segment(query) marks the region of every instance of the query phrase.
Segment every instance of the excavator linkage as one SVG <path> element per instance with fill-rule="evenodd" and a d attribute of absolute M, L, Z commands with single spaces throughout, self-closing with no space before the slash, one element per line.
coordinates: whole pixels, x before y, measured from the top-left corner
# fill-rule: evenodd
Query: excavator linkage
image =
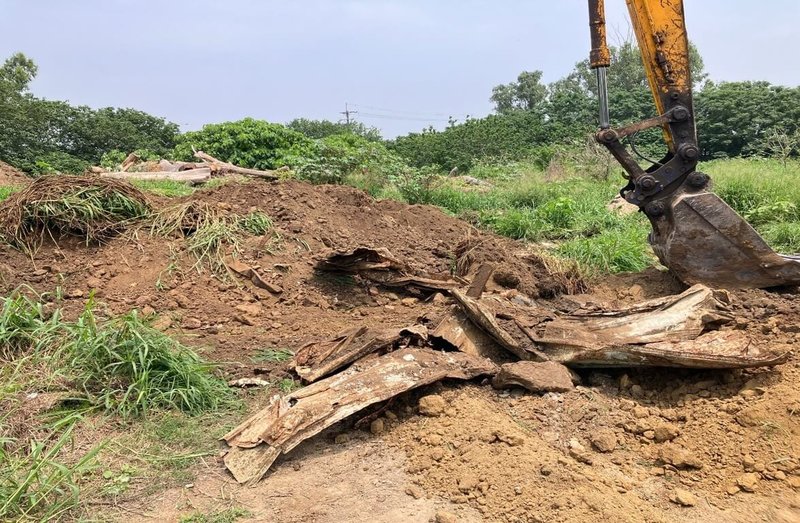
<path fill-rule="evenodd" d="M 762 288 L 800 284 L 800 257 L 775 253 L 753 228 L 719 197 L 709 191 L 709 177 L 695 170 L 701 153 L 697 140 L 693 106 L 688 37 L 686 33 L 683 0 L 626 0 L 658 116 L 615 129 L 610 126 L 605 71 L 611 61 L 606 39 L 604 0 L 589 0 L 589 9 L 592 49 L 590 55 L 591 68 L 597 69 L 601 127 L 596 136 L 597 141 L 606 147 L 627 172 L 628 184 L 620 193 L 627 201 L 637 205 L 654 227 L 649 240 L 661 262 L 687 284 L 701 283 L 730 288 Z M 644 170 L 623 145 L 622 140 L 640 131 L 655 127 L 662 127 L 668 151 L 665 158 Z"/>

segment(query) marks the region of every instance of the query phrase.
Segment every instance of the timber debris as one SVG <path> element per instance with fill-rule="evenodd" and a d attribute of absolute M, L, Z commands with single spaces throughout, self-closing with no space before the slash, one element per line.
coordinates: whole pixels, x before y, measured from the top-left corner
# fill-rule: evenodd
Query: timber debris
<path fill-rule="evenodd" d="M 310 341 L 298 349 L 290 366 L 308 386 L 285 396 L 273 395 L 266 407 L 224 436 L 224 464 L 239 483 L 254 483 L 264 476 L 279 455 L 292 451 L 298 444 L 351 415 L 413 389 L 447 378 L 466 380 L 489 375 L 495 388 L 522 387 L 534 392 L 566 392 L 580 379 L 569 367 L 665 366 L 695 368 L 732 368 L 770 366 L 787 361 L 789 349 L 766 352 L 754 346 L 744 331 L 722 328 L 734 321 L 728 293 L 697 284 L 678 295 L 648 300 L 624 308 L 602 307 L 577 300 L 568 312 L 512 292 L 484 292 L 495 266 L 483 263 L 470 282 L 449 275 L 428 273 L 392 254 L 388 249 L 360 246 L 348 251 L 333 252 L 316 261 L 316 271 L 352 274 L 373 285 L 403 289 L 416 296 L 444 292 L 451 297 L 454 306 L 439 319 L 421 318 L 420 323 L 401 328 L 376 329 L 356 325 L 328 339 Z M 252 268 L 244 266 L 230 268 L 245 277 L 252 277 Z"/>

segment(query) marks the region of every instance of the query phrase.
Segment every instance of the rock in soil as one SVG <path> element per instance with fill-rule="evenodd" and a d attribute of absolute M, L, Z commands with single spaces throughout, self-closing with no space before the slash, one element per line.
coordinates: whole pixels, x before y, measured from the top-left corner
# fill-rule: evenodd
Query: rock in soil
<path fill-rule="evenodd" d="M 743 491 L 752 493 L 756 490 L 759 480 L 759 475 L 756 473 L 745 473 L 740 476 L 737 480 L 737 484 Z"/>
<path fill-rule="evenodd" d="M 520 386 L 532 392 L 566 392 L 573 389 L 573 381 L 569 370 L 562 364 L 555 362 L 540 362 L 521 361 L 502 365 L 500 372 L 496 375 L 492 382 L 493 387 L 500 389 L 512 386 Z"/>
<path fill-rule="evenodd" d="M 616 448 L 617 442 L 617 436 L 611 429 L 601 429 L 590 436 L 590 440 L 594 448 L 601 452 L 606 453 L 611 452 Z"/>
<path fill-rule="evenodd" d="M 679 505 L 687 507 L 695 506 L 697 503 L 697 497 L 689 491 L 683 489 L 677 488 L 670 497 L 670 501 Z"/>
<path fill-rule="evenodd" d="M 436 512 L 435 519 L 435 523 L 458 523 L 458 519 L 456 515 L 446 511 L 441 510 Z"/>
<path fill-rule="evenodd" d="M 671 465 L 679 469 L 691 468 L 702 469 L 703 465 L 702 461 L 689 450 L 673 445 L 665 445 L 659 452 L 659 458 L 663 463 Z"/>
<path fill-rule="evenodd" d="M 447 407 L 446 401 L 440 395 L 428 395 L 419 399 L 419 413 L 425 415 L 434 417 L 442 415 Z"/>

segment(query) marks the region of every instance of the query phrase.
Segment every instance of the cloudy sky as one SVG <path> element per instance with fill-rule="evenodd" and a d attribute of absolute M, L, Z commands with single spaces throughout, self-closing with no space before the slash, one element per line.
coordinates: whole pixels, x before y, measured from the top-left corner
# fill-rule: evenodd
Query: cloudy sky
<path fill-rule="evenodd" d="M 207 124 L 250 116 L 283 123 L 296 117 L 339 119 L 346 103 L 359 112 L 356 119 L 378 127 L 389 137 L 430 126 L 443 127 L 449 115 L 462 119 L 467 115 L 482 116 L 492 111 L 488 99 L 493 85 L 512 81 L 521 70 L 543 69 L 546 82 L 562 77 L 589 51 L 586 0 L 83 0 L 0 0 L 0 57 L 20 50 L 35 60 L 41 71 L 31 89 L 39 96 L 93 106 L 135 107 L 179 123 L 185 131 Z M 697 44 L 713 80 L 762 80 L 793 86 L 800 84 L 800 63 L 796 42 L 800 3 L 796 0 L 685 0 L 690 38 Z M 630 32 L 623 0 L 607 0 L 612 37 Z"/>

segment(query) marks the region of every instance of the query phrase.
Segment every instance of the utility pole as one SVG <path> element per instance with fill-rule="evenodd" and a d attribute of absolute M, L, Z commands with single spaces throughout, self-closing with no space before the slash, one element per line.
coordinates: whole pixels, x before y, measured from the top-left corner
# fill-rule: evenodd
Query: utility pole
<path fill-rule="evenodd" d="M 350 111 L 347 102 L 345 105 L 345 111 L 339 113 L 345 116 L 345 121 L 348 126 L 351 122 L 350 117 L 351 114 L 356 114 L 359 112 L 357 111 Z"/>

